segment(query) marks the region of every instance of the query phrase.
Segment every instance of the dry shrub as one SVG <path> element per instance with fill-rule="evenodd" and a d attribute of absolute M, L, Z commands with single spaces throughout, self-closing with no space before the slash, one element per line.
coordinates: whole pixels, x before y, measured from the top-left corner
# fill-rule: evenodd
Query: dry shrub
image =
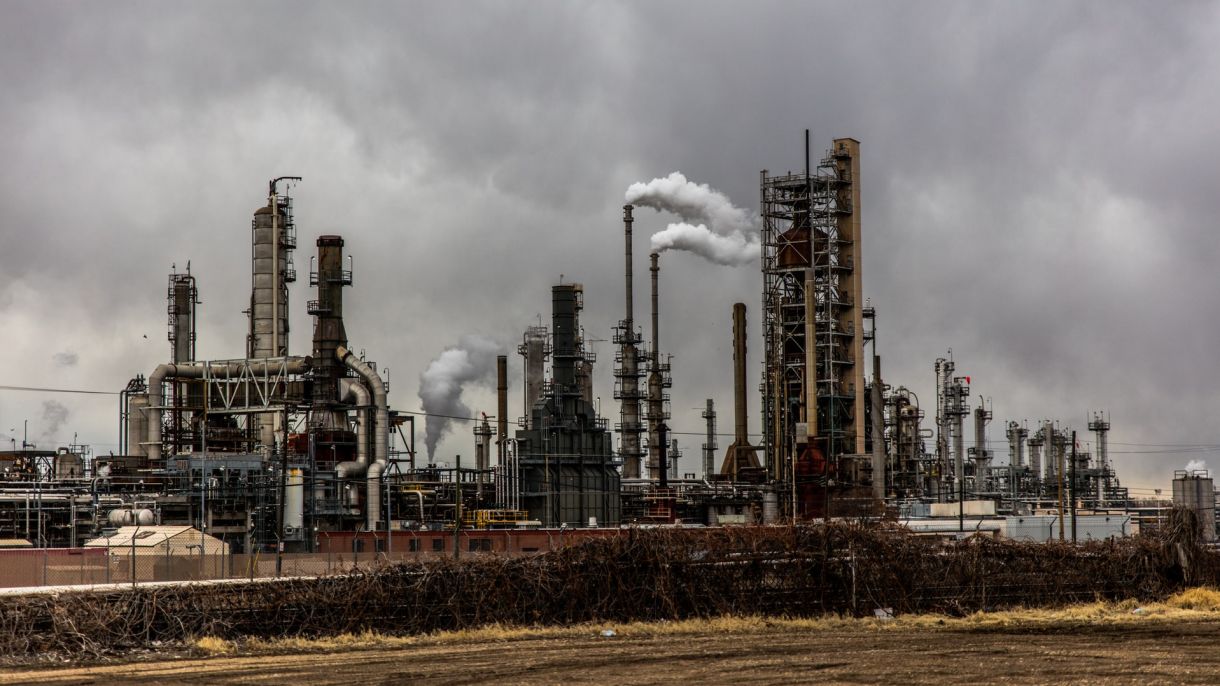
<path fill-rule="evenodd" d="M 526 627 L 618 626 L 726 617 L 724 630 L 751 617 L 815 618 L 872 616 L 876 608 L 888 608 L 898 615 L 931 613 L 954 617 L 1030 606 L 1053 607 L 1136 598 L 1143 602 L 1162 600 L 1194 583 L 1220 583 L 1220 557 L 1189 538 L 1190 526 L 1179 527 L 1177 541 L 1144 537 L 1078 544 L 1035 544 L 979 538 L 953 543 L 919 537 L 891 524 L 841 523 L 781 527 L 629 530 L 537 556 L 421 560 L 343 576 L 273 582 L 170 586 L 0 598 L 0 652 L 10 656 L 59 655 L 88 658 L 166 643 L 183 644 L 205 636 L 219 641 L 300 639 L 304 650 L 316 639 L 360 645 L 371 632 L 394 636 L 427 636 L 449 631 L 494 640 Z"/>
<path fill-rule="evenodd" d="M 1220 611 L 1220 591 L 1213 588 L 1203 587 L 1198 587 L 1185 590 L 1166 599 L 1165 604 L 1174 608 L 1215 612 Z"/>

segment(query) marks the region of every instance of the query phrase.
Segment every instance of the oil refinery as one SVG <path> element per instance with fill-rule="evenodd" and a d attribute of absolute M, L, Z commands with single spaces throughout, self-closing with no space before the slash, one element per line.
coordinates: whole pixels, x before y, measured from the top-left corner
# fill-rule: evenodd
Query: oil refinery
<path fill-rule="evenodd" d="M 700 473 L 679 473 L 668 389 L 683 379 L 678 346 L 662 349 L 659 291 L 665 281 L 660 252 L 650 253 L 648 316 L 636 316 L 632 203 L 623 207 L 622 227 L 607 221 L 605 232 L 622 231 L 625 249 L 623 310 L 611 332 L 616 422 L 602 414 L 592 372 L 598 361 L 582 321 L 586 295 L 580 282 L 562 281 L 551 287 L 549 327 L 540 322 L 520 328 L 524 375 L 517 389 L 508 377 L 508 350 L 496 354 L 496 415 L 449 418 L 470 421 L 473 459 L 441 465 L 416 452 L 416 413 L 390 407 L 385 361 L 355 353 L 370 336 L 344 327 L 344 298 L 360 297 L 350 255 L 373 249 L 328 234 L 309 241 L 308 296 L 289 297 L 297 277 L 298 232 L 288 177 L 273 178 L 251 221 L 251 287 L 246 341 L 232 341 L 230 359 L 196 359 L 199 292 L 191 271 L 170 273 L 166 285 L 169 357 L 149 360 L 120 392 L 117 411 L 120 451 L 103 457 L 77 444 L 50 451 L 24 446 L 0 453 L 0 538 L 24 539 L 40 547 L 76 547 L 127 524 L 192 526 L 223 540 L 236 552 L 313 552 L 328 546 L 393 545 L 393 533 L 502 530 L 505 536 L 539 530 L 594 531 L 630 526 L 767 524 L 826 518 L 890 518 L 933 532 L 955 530 L 969 513 L 977 531 L 1006 518 L 1051 517 L 1062 530 L 1066 513 L 1122 522 L 1098 535 L 1124 535 L 1135 505 L 1107 455 L 1110 416 L 1099 412 L 1079 432 L 1054 418 L 1030 423 L 998 417 L 949 354 L 927 364 L 937 392 L 921 401 L 905 380 L 885 377 L 875 333 L 879 314 L 866 300 L 859 141 L 836 138 L 820 157 L 811 158 L 807 132 L 803 171 L 760 175 L 759 288 L 723 314 L 723 333 L 701 332 L 732 339 L 732 358 L 722 362 L 733 380 L 731 439 L 721 451 L 716 411 L 731 399 L 707 398 Z M 312 344 L 306 351 L 290 346 L 289 313 L 302 306 L 313 319 Z M 1214 506 L 1210 477 L 1184 472 L 1174 484 L 1177 491 Z M 1010 459 L 998 459 L 986 437 L 988 425 L 1003 429 Z M 763 368 L 760 387 L 747 387 L 749 364 Z M 758 392 L 762 416 L 748 417 L 749 394 Z M 747 313 L 757 306 L 762 329 L 749 331 Z M 1077 449 L 1086 430 L 1092 435 L 1093 453 Z"/>

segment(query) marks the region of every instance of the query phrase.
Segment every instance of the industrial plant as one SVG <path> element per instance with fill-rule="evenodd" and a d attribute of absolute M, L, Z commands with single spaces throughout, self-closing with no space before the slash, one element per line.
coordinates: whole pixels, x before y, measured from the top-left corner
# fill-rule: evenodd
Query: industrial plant
<path fill-rule="evenodd" d="M 496 354 L 496 414 L 467 417 L 473 460 L 441 460 L 416 450 L 416 420 L 422 413 L 390 407 L 386 361 L 358 354 L 372 336 L 345 327 L 344 298 L 358 295 L 350 254 L 375 249 L 326 234 L 308 241 L 309 260 L 297 259 L 298 234 L 289 177 L 273 178 L 251 221 L 251 287 L 246 341 L 233 341 L 230 359 L 197 360 L 195 346 L 200 299 L 194 274 L 174 271 L 167 279 L 168 357 L 148 360 L 120 392 L 117 413 L 120 451 L 103 457 L 78 444 L 46 451 L 25 446 L 0 453 L 0 538 L 24 539 L 39 547 L 78 547 L 127 525 L 190 526 L 221 540 L 234 552 L 316 552 L 327 546 L 373 550 L 395 545 L 396 532 L 435 533 L 432 550 L 447 550 L 446 531 L 501 530 L 505 537 L 553 528 L 575 534 L 632 526 L 732 526 L 840 518 L 891 518 L 928 534 L 988 533 L 1045 540 L 1071 526 L 1094 538 L 1131 534 L 1140 514 L 1107 454 L 1110 417 L 1099 411 L 1079 431 L 1053 418 L 1030 423 L 997 416 L 950 355 L 927 362 L 936 397 L 921 399 L 900 380 L 885 377 L 875 334 L 878 314 L 866 298 L 861 237 L 868 230 L 861 198 L 860 142 L 836 138 L 820 157 L 811 158 L 807 133 L 803 171 L 760 175 L 756 252 L 747 240 L 742 251 L 761 273 L 759 288 L 723 313 L 723 335 L 732 340 L 732 358 L 722 361 L 734 395 L 705 400 L 701 473 L 679 473 L 668 391 L 682 380 L 680 349 L 661 349 L 659 291 L 664 283 L 663 250 L 650 251 L 648 314 L 636 316 L 632 203 L 604 230 L 624 235 L 624 308 L 608 338 L 613 344 L 614 422 L 603 416 L 593 383 L 596 358 L 581 322 L 586 292 L 580 282 L 561 281 L 550 288 L 550 323 L 519 328 L 524 374 L 517 389 L 508 377 L 508 350 Z M 1206 473 L 1182 472 L 1175 479 L 1174 497 L 1194 508 L 1214 512 L 1212 482 Z M 303 306 L 314 321 L 310 348 L 290 347 L 289 314 Z M 307 262 L 309 295 L 291 297 L 299 262 Z M 1001 459 L 987 439 L 987 426 L 1004 432 L 1008 457 Z M 731 401 L 731 441 L 720 438 L 717 419 Z M 762 365 L 761 386 L 748 387 L 749 365 Z M 746 326 L 753 306 L 762 323 L 757 331 Z M 755 392 L 762 415 L 747 413 Z M 1094 451 L 1078 449 L 1088 431 Z"/>

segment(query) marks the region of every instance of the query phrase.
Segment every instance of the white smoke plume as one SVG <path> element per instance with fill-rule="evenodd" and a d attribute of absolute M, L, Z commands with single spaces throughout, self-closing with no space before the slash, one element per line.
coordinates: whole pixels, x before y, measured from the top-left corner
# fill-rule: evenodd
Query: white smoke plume
<path fill-rule="evenodd" d="M 1208 469 L 1205 461 L 1200 459 L 1193 459 L 1187 463 L 1185 469 L 1187 472 L 1204 471 Z"/>
<path fill-rule="evenodd" d="M 427 413 L 425 437 L 426 450 L 430 462 L 440 439 L 451 429 L 451 420 L 446 415 L 453 417 L 471 417 L 471 410 L 460 401 L 464 386 L 469 383 L 493 383 L 496 360 L 500 348 L 493 340 L 477 335 L 462 336 L 457 345 L 446 348 L 427 368 L 420 376 L 419 396 L 423 411 Z"/>
<path fill-rule="evenodd" d="M 69 409 L 65 405 L 54 400 L 43 401 L 42 410 L 42 419 L 45 424 L 40 439 L 45 443 L 54 441 L 60 429 L 67 421 L 70 415 Z"/>
<path fill-rule="evenodd" d="M 725 265 L 741 265 L 751 263 L 759 258 L 761 247 L 758 231 L 758 217 L 747 210 L 734 206 L 727 196 L 705 184 L 697 184 L 688 180 L 681 172 L 673 172 L 668 177 L 656 178 L 647 183 L 632 183 L 625 195 L 627 203 L 675 213 L 685 221 L 670 224 L 666 229 L 653 235 L 651 239 L 652 251 L 681 250 L 696 254 L 714 263 Z"/>
<path fill-rule="evenodd" d="M 661 252 L 672 249 L 681 250 L 697 254 L 714 263 L 729 266 L 736 266 L 755 261 L 759 258 L 761 246 L 757 238 L 752 240 L 740 233 L 733 233 L 727 236 L 718 235 L 709 231 L 705 225 L 693 225 L 683 222 L 669 224 L 666 229 L 651 236 L 651 247 L 653 251 Z"/>

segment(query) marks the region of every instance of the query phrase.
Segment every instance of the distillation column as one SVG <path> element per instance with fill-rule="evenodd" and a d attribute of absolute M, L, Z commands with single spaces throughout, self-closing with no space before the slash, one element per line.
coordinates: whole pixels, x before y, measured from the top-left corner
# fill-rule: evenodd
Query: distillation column
<path fill-rule="evenodd" d="M 652 342 L 650 354 L 651 365 L 648 377 L 648 478 L 654 480 L 660 479 L 663 468 L 662 462 L 665 449 L 662 426 L 669 417 L 664 390 L 671 387 L 672 381 L 669 375 L 670 368 L 668 362 L 664 361 L 659 351 L 659 294 L 658 290 L 659 256 L 658 252 L 652 252 L 650 256 L 651 288 L 651 310 Z"/>
<path fill-rule="evenodd" d="M 706 408 L 701 416 L 705 419 L 706 429 L 706 441 L 702 444 L 703 458 L 703 479 L 711 479 L 714 475 L 715 454 L 717 449 L 716 440 L 716 413 L 714 409 L 714 400 L 709 397 L 706 401 Z"/>
<path fill-rule="evenodd" d="M 269 182 L 268 203 L 254 213 L 252 224 L 252 288 L 248 358 L 253 359 L 279 358 L 288 356 L 289 319 L 288 302 L 288 285 L 296 280 L 291 255 L 296 243 L 291 197 L 278 191 L 279 182 L 299 180 L 299 177 L 280 177 Z M 266 455 L 278 434 L 281 416 L 278 412 L 254 419 L 262 449 Z"/>
<path fill-rule="evenodd" d="M 524 399 L 524 418 L 521 426 L 527 429 L 533 428 L 533 407 L 543 395 L 545 363 L 552 353 L 547 327 L 542 326 L 530 326 L 525 332 L 522 344 L 517 349 L 524 359 Z"/>
<path fill-rule="evenodd" d="M 971 456 L 974 462 L 974 478 L 976 490 L 986 491 L 990 489 L 989 478 L 989 470 L 993 452 L 986 447 L 986 425 L 994 418 L 991 410 L 987 409 L 983 398 L 980 395 L 980 402 L 973 412 L 975 434 L 974 441 L 975 445 L 971 451 Z"/>
<path fill-rule="evenodd" d="M 615 396 L 620 402 L 620 423 L 615 428 L 620 437 L 620 455 L 623 461 L 623 477 L 631 479 L 642 477 L 641 464 L 645 453 L 642 447 L 641 435 L 645 431 L 641 419 L 641 401 L 645 395 L 641 393 L 640 382 L 642 376 L 640 346 L 642 339 L 636 331 L 633 316 L 633 250 L 632 246 L 633 206 L 625 204 L 623 217 L 625 241 L 625 317 L 617 326 L 613 336 L 615 344 L 620 346 L 615 372 L 616 380 Z"/>
<path fill-rule="evenodd" d="M 1105 506 L 1111 484 L 1111 471 L 1108 458 L 1108 433 L 1110 429 L 1110 423 L 1107 417 L 1099 413 L 1095 413 L 1087 428 L 1096 434 L 1096 444 L 1099 472 L 1097 483 L 1097 499 L 1099 508 Z"/>

